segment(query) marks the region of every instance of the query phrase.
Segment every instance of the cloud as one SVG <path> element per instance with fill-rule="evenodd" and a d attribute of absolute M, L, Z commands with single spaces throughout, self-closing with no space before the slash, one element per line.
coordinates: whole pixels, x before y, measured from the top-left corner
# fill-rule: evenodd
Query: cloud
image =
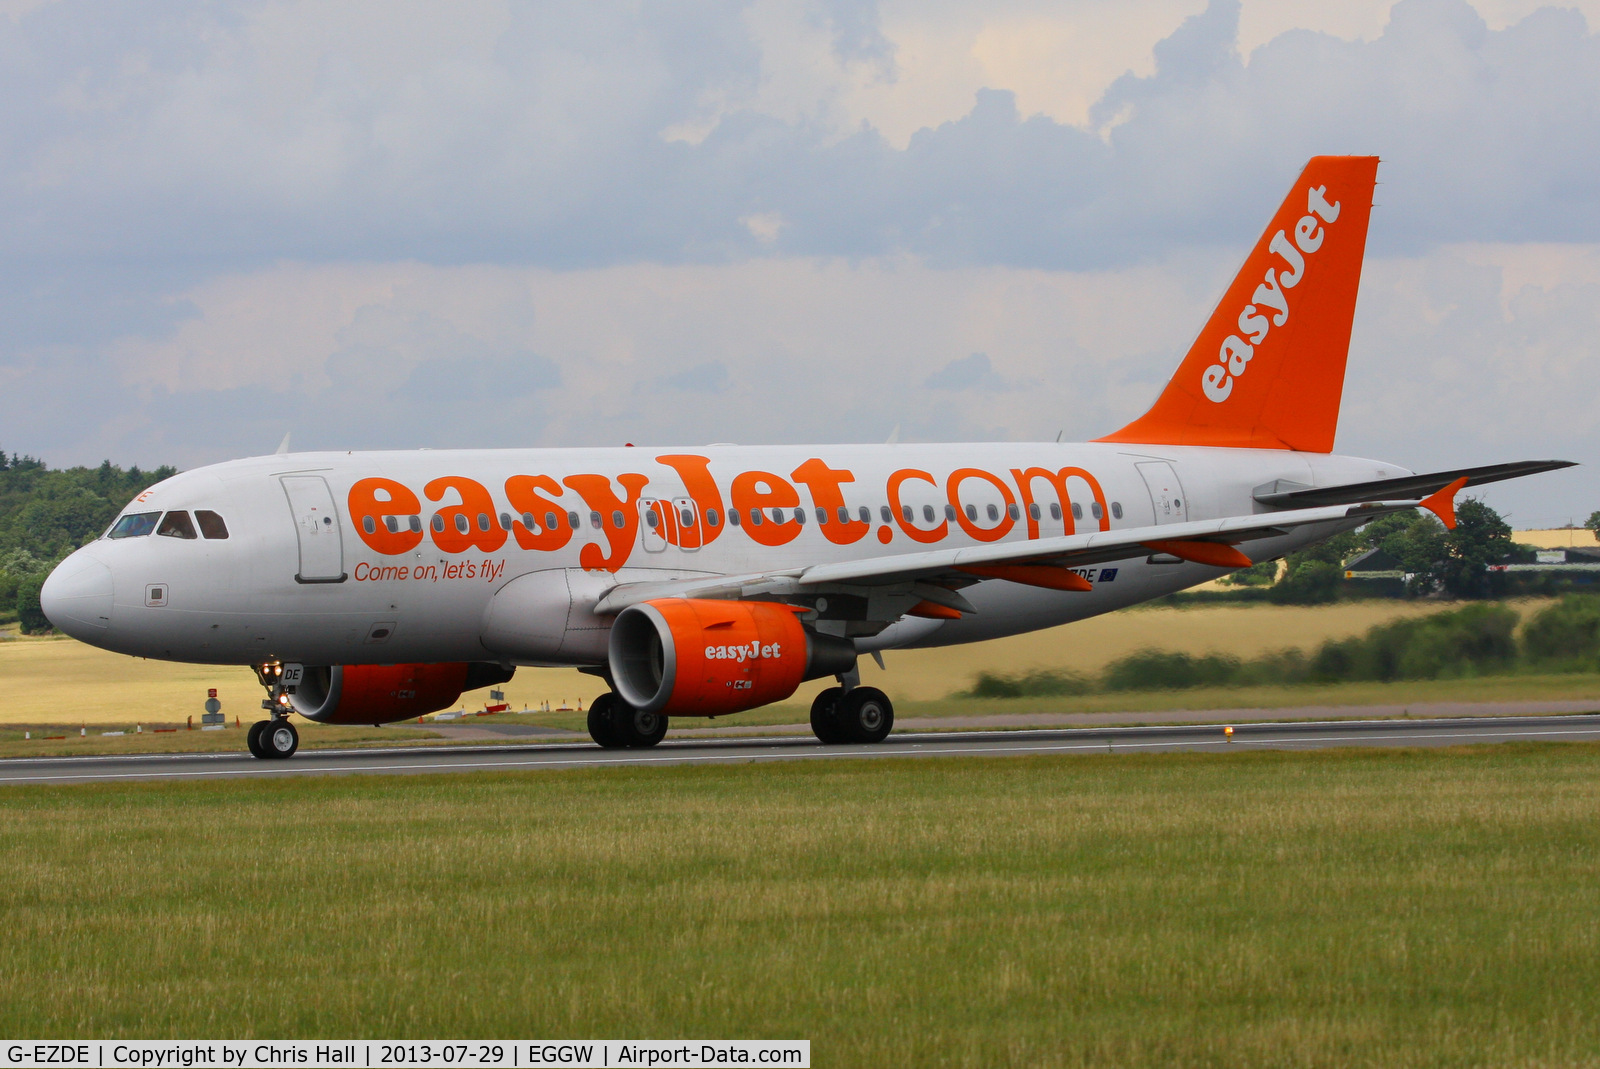
<path fill-rule="evenodd" d="M 728 390 L 730 377 L 726 366 L 719 359 L 702 363 L 680 372 L 651 379 L 651 388 L 695 393 L 720 394 Z"/>
<path fill-rule="evenodd" d="M 1376 243 L 1411 252 L 1449 241 L 1600 240 L 1600 111 L 1600 42 L 1577 11 L 1545 7 L 1496 30 L 1463 0 L 1401 0 L 1377 37 L 1353 40 L 1296 28 L 1241 54 L 1238 3 L 1220 0 L 1183 20 L 1177 0 L 1139 8 L 1172 31 L 1153 42 L 1111 17 L 1009 4 L 991 15 L 883 13 L 875 4 L 767 1 L 746 7 L 667 5 L 636 14 L 603 5 L 207 5 L 112 10 L 62 0 L 0 22 L 0 225 L 8 236 L 0 265 L 139 261 L 258 265 L 279 259 L 526 263 L 560 267 L 633 261 L 708 262 L 758 255 L 923 255 L 937 262 L 1069 268 L 1115 266 L 1194 244 L 1241 243 L 1305 158 L 1319 152 L 1377 152 L 1386 158 Z M 963 111 L 897 139 L 873 124 L 861 93 L 924 76 L 914 49 L 936 30 L 986 56 L 987 83 L 963 91 Z M 1097 28 L 1111 54 L 1150 58 L 1096 90 L 1082 126 L 1037 110 L 1050 65 L 1023 46 L 1050 37 L 1072 56 L 1091 54 Z M 699 132 L 687 141 L 662 135 L 685 123 Z"/>
<path fill-rule="evenodd" d="M 941 390 L 993 392 L 1009 388 L 1004 379 L 993 370 L 989 357 L 983 353 L 973 353 L 968 356 L 953 360 L 925 380 L 925 387 Z"/>

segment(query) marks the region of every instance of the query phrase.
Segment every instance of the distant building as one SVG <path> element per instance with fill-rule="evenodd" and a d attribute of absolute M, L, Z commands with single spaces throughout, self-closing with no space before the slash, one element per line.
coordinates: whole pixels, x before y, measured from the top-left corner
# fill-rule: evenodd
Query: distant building
<path fill-rule="evenodd" d="M 1573 547 L 1600 548 L 1600 542 L 1593 531 L 1582 527 L 1567 527 L 1563 528 L 1514 531 L 1511 538 L 1514 542 L 1542 549 L 1553 549 Z"/>

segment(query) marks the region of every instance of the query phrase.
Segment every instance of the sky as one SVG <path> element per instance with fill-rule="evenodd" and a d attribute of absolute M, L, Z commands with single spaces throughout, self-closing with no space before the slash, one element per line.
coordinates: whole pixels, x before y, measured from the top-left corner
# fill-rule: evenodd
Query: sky
<path fill-rule="evenodd" d="M 1518 528 L 1584 521 L 1600 496 L 1600 0 L 1547 6 L 1530 0 L 935 0 L 622 3 L 411 3 L 399 0 L 111 5 L 70 0 L 0 0 L 0 448 L 66 464 L 197 465 L 272 451 L 287 431 L 295 449 L 885 441 L 1088 439 L 1121 427 L 1151 404 L 1308 156 L 1374 153 L 1382 158 L 1336 449 L 1424 470 L 1559 456 L 1585 466 L 1484 490 Z"/>

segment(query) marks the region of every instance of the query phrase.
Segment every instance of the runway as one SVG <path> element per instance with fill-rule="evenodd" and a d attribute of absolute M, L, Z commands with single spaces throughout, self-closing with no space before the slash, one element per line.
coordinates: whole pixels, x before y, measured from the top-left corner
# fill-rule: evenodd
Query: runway
<path fill-rule="evenodd" d="M 1235 724 L 1231 738 L 1216 724 L 1113 728 L 896 734 L 876 746 L 823 746 L 810 736 L 668 741 L 653 749 L 610 751 L 579 743 L 516 745 L 303 750 L 287 762 L 259 761 L 242 752 L 0 759 L 0 785 L 366 774 L 413 774 L 586 768 L 613 765 L 641 766 L 833 759 L 858 760 L 937 756 L 1007 757 L 1049 754 L 1140 753 L 1171 751 L 1221 752 L 1232 749 L 1314 749 L 1355 746 L 1396 747 L 1489 744 L 1520 740 L 1583 742 L 1600 740 L 1600 715 L 1478 718 L 1419 721 L 1395 720 Z"/>

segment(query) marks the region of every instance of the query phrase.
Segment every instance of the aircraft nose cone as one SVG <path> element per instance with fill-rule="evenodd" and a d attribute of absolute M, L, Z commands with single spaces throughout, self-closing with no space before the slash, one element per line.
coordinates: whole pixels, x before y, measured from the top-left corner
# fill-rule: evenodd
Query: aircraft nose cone
<path fill-rule="evenodd" d="M 57 566 L 46 579 L 40 590 L 41 609 L 55 628 L 75 638 L 91 642 L 103 635 L 110 622 L 113 599 L 112 571 L 105 563 L 80 551 Z"/>

